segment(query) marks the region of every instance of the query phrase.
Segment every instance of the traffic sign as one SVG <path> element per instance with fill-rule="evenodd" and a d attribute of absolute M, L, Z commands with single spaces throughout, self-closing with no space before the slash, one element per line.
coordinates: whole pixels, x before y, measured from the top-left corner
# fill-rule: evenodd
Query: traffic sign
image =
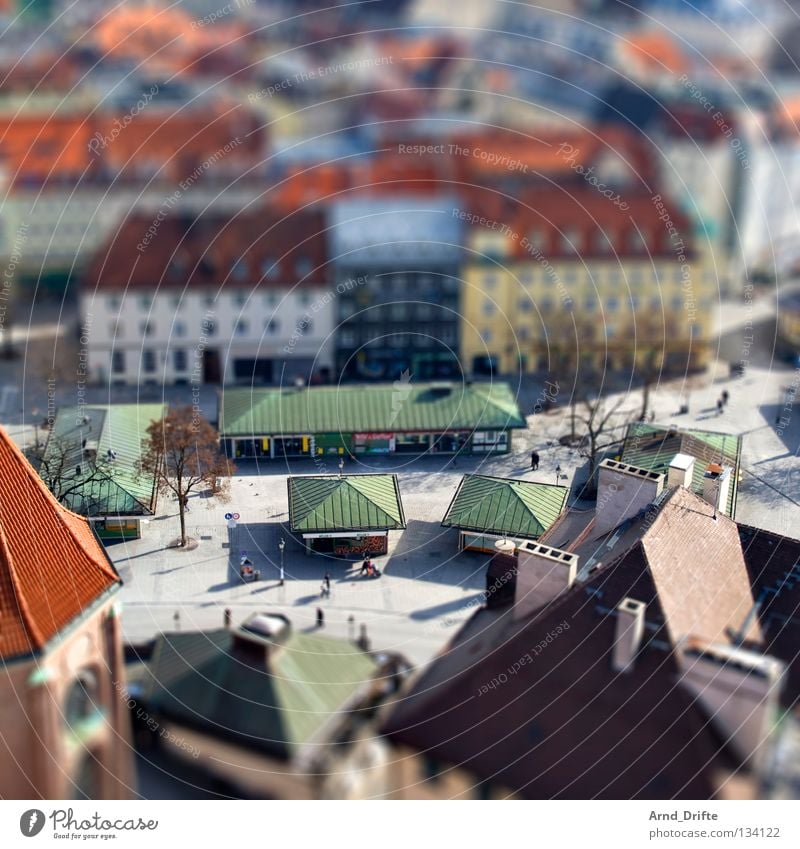
<path fill-rule="evenodd" d="M 233 519 L 233 514 L 229 513 L 226 513 L 224 517 L 226 521 L 231 521 L 229 520 Z"/>
<path fill-rule="evenodd" d="M 237 521 L 240 519 L 240 514 L 238 513 L 233 513 L 233 514 L 232 518 Z"/>

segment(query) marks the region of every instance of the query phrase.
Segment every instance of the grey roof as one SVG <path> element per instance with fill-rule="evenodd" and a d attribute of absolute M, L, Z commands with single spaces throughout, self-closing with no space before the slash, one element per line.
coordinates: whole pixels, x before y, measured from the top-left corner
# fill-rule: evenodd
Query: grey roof
<path fill-rule="evenodd" d="M 334 263 L 345 266 L 391 266 L 402 262 L 409 263 L 415 268 L 460 262 L 464 223 L 453 213 L 459 211 L 461 204 L 456 200 L 407 197 L 400 200 L 372 199 L 348 199 L 332 204 L 330 223 L 330 255 Z"/>

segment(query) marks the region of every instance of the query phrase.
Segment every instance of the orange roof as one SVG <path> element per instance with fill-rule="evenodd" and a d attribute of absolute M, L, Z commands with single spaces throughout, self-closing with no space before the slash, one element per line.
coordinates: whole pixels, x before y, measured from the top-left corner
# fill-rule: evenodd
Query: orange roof
<path fill-rule="evenodd" d="M 630 37 L 626 46 L 628 55 L 644 67 L 663 73 L 664 69 L 676 73 L 688 70 L 688 63 L 685 56 L 674 39 L 664 32 L 649 31 Z"/>
<path fill-rule="evenodd" d="M 48 642 L 80 615 L 103 593 L 121 584 L 120 579 L 85 519 L 71 512 L 59 504 L 4 430 L 0 429 L 0 590 L 0 658 L 5 660 L 42 651 Z"/>

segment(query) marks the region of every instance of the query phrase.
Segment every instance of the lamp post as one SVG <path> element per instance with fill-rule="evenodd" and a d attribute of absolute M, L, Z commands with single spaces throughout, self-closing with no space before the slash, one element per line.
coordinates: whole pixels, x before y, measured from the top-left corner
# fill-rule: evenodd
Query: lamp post
<path fill-rule="evenodd" d="M 35 449 L 39 449 L 39 412 L 40 412 L 38 408 L 33 408 L 32 413 L 33 418 L 34 422 L 35 436 Z"/>
<path fill-rule="evenodd" d="M 284 554 L 285 542 L 283 538 L 281 538 L 278 543 L 279 550 L 280 554 L 280 586 L 284 586 Z"/>
<path fill-rule="evenodd" d="M 555 471 L 556 479 L 556 485 L 559 482 L 562 469 L 561 468 L 561 467 L 559 463 L 556 467 Z"/>

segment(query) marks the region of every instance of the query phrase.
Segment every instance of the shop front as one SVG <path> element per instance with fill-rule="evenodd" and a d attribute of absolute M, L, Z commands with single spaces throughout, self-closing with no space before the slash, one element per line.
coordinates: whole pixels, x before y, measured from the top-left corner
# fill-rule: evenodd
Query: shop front
<path fill-rule="evenodd" d="M 395 434 L 387 432 L 379 433 L 356 433 L 353 438 L 355 454 L 390 454 L 395 452 Z"/>
<path fill-rule="evenodd" d="M 303 535 L 307 552 L 312 553 L 328 554 L 337 557 L 346 558 L 350 557 L 361 558 L 369 556 L 382 556 L 388 552 L 388 533 L 384 531 L 367 534 L 353 533 L 327 533 Z"/>

